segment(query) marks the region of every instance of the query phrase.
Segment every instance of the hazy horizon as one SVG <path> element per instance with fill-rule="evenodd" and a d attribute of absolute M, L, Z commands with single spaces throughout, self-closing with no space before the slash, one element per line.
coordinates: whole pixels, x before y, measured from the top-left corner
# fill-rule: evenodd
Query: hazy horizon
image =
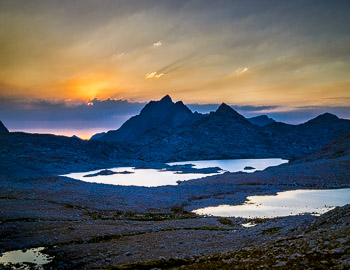
<path fill-rule="evenodd" d="M 142 103 L 123 100 L 114 100 L 110 99 L 102 100 L 96 99 L 86 102 L 72 104 L 62 101 L 51 101 L 37 100 L 37 102 L 20 100 L 7 100 L 5 101 L 0 99 L 0 118 L 6 126 L 12 132 L 47 133 L 59 135 L 70 136 L 75 135 L 84 139 L 88 139 L 93 135 L 100 132 L 104 132 L 117 129 L 126 121 L 131 117 L 138 114 L 147 103 Z M 306 107 L 302 106 L 298 107 L 268 106 L 241 106 L 233 104 L 227 104 L 247 118 L 262 115 L 267 115 L 277 121 L 292 124 L 299 124 L 309 120 L 323 113 L 329 112 L 334 114 L 341 118 L 349 119 L 350 111 L 350 107 L 330 107 L 314 106 Z M 186 104 L 193 112 L 208 113 L 217 109 L 220 104 Z M 179 100 L 172 100 L 175 102 Z"/>

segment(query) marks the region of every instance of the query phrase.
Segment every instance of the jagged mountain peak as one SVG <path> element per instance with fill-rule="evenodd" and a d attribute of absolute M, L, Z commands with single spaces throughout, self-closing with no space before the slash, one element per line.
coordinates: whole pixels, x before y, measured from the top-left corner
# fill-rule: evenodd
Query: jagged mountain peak
<path fill-rule="evenodd" d="M 161 99 L 157 101 L 151 101 L 141 110 L 140 115 L 153 114 L 161 114 L 165 113 L 168 114 L 172 112 L 175 112 L 179 110 L 183 110 L 187 112 L 192 114 L 192 113 L 189 108 L 180 101 L 174 103 L 169 95 L 166 95 Z"/>
<path fill-rule="evenodd" d="M 136 139 L 151 130 L 162 128 L 168 129 L 178 127 L 182 125 L 186 125 L 194 121 L 195 117 L 191 110 L 185 105 L 181 101 L 174 103 L 168 94 L 158 101 L 152 101 L 145 105 L 145 107 L 141 110 L 140 114 L 131 118 L 122 125 L 118 130 L 110 131 L 106 134 L 96 138 L 97 140 L 118 141 L 131 141 Z"/>
<path fill-rule="evenodd" d="M 160 101 L 161 102 L 169 102 L 173 103 L 173 102 L 170 96 L 169 95 L 165 95 Z"/>
<path fill-rule="evenodd" d="M 236 112 L 235 110 L 225 103 L 221 103 L 221 104 L 215 112 L 216 113 L 229 113 Z"/>

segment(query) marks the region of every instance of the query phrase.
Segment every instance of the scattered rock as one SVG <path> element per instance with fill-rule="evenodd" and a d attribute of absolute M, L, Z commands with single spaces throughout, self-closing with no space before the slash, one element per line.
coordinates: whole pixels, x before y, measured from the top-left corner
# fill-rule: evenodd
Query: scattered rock
<path fill-rule="evenodd" d="M 340 248 L 335 248 L 329 251 L 333 254 L 343 254 L 344 252 L 343 248 L 339 247 Z"/>
<path fill-rule="evenodd" d="M 345 244 L 347 241 L 343 238 L 338 238 L 340 239 L 336 239 L 336 241 L 342 244 Z"/>
<path fill-rule="evenodd" d="M 291 255 L 290 258 L 291 259 L 293 260 L 297 258 L 297 257 L 301 257 L 302 256 L 298 253 L 295 253 Z"/>
<path fill-rule="evenodd" d="M 278 267 L 282 267 L 286 266 L 286 262 L 284 261 L 280 261 L 282 262 L 279 262 L 274 266 Z"/>

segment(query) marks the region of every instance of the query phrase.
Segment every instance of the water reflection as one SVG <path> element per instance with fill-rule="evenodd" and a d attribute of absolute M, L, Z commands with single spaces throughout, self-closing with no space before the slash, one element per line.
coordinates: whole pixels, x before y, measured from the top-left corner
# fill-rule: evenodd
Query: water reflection
<path fill-rule="evenodd" d="M 277 195 L 259 196 L 249 196 L 244 204 L 240 205 L 223 205 L 215 207 L 208 207 L 195 210 L 194 212 L 201 215 L 209 215 L 225 217 L 259 218 L 269 218 L 294 215 L 306 213 L 310 213 L 318 215 L 322 214 L 332 209 L 337 206 L 343 206 L 350 203 L 350 188 L 345 189 L 315 190 L 296 190 L 292 191 L 278 192 Z"/>
<path fill-rule="evenodd" d="M 257 170 L 263 170 L 271 166 L 276 166 L 288 162 L 288 160 L 277 158 L 271 158 L 267 159 L 237 159 L 215 160 L 211 160 L 189 161 L 177 162 L 169 163 L 169 165 L 176 165 L 193 164 L 195 168 L 199 169 L 211 167 L 220 167 L 222 170 L 232 172 L 244 171 L 245 172 L 253 172 Z M 248 167 L 254 168 L 252 169 Z"/>
<path fill-rule="evenodd" d="M 52 259 L 49 255 L 44 254 L 40 251 L 44 250 L 44 247 L 38 247 L 40 248 L 35 248 L 29 249 L 25 251 L 19 250 L 11 251 L 3 253 L 0 257 L 0 264 L 15 264 L 20 263 L 18 264 L 29 263 L 33 263 L 37 265 L 37 269 L 43 269 L 43 268 L 39 266 L 49 263 Z M 22 269 L 26 269 L 25 267 Z"/>
<path fill-rule="evenodd" d="M 216 174 L 203 174 L 199 173 L 179 174 L 173 171 L 169 171 L 152 169 L 137 169 L 130 167 L 120 167 L 118 168 L 113 168 L 108 170 L 116 172 L 122 172 L 127 171 L 133 173 L 125 174 L 101 175 L 90 177 L 84 177 L 85 175 L 98 173 L 100 170 L 88 172 L 78 173 L 72 173 L 65 176 L 75 179 L 80 180 L 87 182 L 94 183 L 99 183 L 116 185 L 131 186 L 137 186 L 152 187 L 170 185 L 178 185 L 177 181 L 183 181 L 192 179 L 196 179 L 208 176 L 214 175 Z"/>
<path fill-rule="evenodd" d="M 161 169 L 138 169 L 131 167 L 122 167 L 107 169 L 109 171 L 99 170 L 77 173 L 71 173 L 63 176 L 87 182 L 128 186 L 139 186 L 152 187 L 170 185 L 177 185 L 179 181 L 191 180 L 222 173 L 226 171 L 233 172 L 241 171 L 252 172 L 257 169 L 262 170 L 270 166 L 275 166 L 287 162 L 287 160 L 277 159 L 233 159 L 231 160 L 216 160 L 194 161 L 179 162 L 169 163 L 170 166 L 189 164 L 193 164 L 195 169 L 200 169 L 218 167 L 222 169 L 222 170 L 216 173 L 207 173 L 197 172 L 183 173 L 179 170 L 172 171 Z M 253 170 L 244 170 L 247 165 L 256 168 Z"/>

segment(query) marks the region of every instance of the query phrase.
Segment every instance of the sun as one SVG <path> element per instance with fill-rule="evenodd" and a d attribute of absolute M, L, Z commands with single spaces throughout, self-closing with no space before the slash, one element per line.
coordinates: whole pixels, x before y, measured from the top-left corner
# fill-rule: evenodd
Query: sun
<path fill-rule="evenodd" d="M 66 81 L 63 87 L 68 90 L 72 97 L 86 101 L 92 100 L 97 97 L 103 97 L 106 91 L 107 90 L 112 88 L 113 86 L 109 77 L 104 74 L 91 74 L 91 75 L 76 77 Z"/>

